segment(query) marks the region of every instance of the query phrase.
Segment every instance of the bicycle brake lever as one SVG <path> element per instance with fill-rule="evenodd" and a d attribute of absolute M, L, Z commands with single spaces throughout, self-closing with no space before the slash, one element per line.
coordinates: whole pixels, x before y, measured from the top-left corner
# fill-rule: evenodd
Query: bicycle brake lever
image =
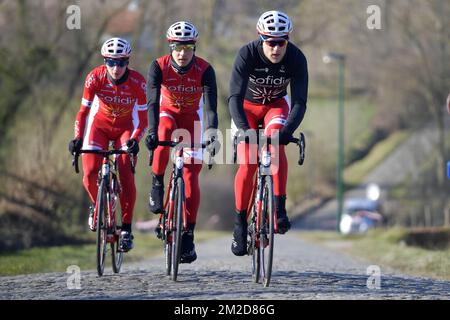
<path fill-rule="evenodd" d="M 299 150 L 299 159 L 298 163 L 299 165 L 303 165 L 305 157 L 305 147 L 306 149 L 305 141 L 305 137 L 303 133 L 300 133 L 300 138 L 298 142 Z"/>

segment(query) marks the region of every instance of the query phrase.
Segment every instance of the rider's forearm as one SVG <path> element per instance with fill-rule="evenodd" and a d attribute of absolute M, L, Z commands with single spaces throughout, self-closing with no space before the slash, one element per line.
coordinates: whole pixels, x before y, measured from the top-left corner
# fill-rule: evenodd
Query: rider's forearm
<path fill-rule="evenodd" d="M 288 133 L 293 134 L 296 129 L 298 128 L 304 117 L 306 110 L 306 104 L 302 103 L 296 103 L 292 108 L 284 128 Z"/>
<path fill-rule="evenodd" d="M 84 135 L 85 127 L 86 123 L 86 119 L 90 111 L 90 107 L 87 107 L 83 105 L 82 104 L 79 111 L 77 114 L 74 129 L 74 138 L 77 139 L 82 139 Z"/>
<path fill-rule="evenodd" d="M 134 139 L 139 142 L 142 138 L 148 125 L 147 113 L 147 109 L 145 108 L 146 109 L 139 110 L 138 113 L 139 124 L 137 128 L 133 131 L 131 138 Z"/>
<path fill-rule="evenodd" d="M 206 128 L 213 128 L 217 129 L 218 125 L 217 108 L 217 89 L 216 78 L 214 70 L 211 66 L 208 67 L 203 75 L 202 80 L 203 91 L 204 103 L 206 114 Z"/>
<path fill-rule="evenodd" d="M 238 129 L 247 130 L 250 128 L 243 106 L 243 100 L 245 100 L 241 97 L 235 96 L 231 96 L 228 101 L 229 109 L 231 116 L 232 119 L 234 123 L 237 127 Z"/>
<path fill-rule="evenodd" d="M 148 74 L 147 87 L 147 99 L 148 115 L 147 113 L 148 121 L 148 132 L 151 134 L 157 134 L 159 121 L 159 105 L 161 88 L 162 78 L 162 73 L 160 68 L 156 60 L 150 65 Z"/>
<path fill-rule="evenodd" d="M 150 105 L 147 112 L 147 121 L 148 125 L 147 130 L 149 134 L 157 134 L 158 130 L 159 122 L 159 103 L 155 103 L 157 104 Z"/>
<path fill-rule="evenodd" d="M 308 71 L 306 59 L 303 55 L 298 57 L 298 63 L 296 67 L 296 72 L 291 82 L 291 104 L 292 108 L 291 110 L 284 130 L 291 134 L 298 128 L 304 117 L 306 110 L 307 99 L 308 91 Z"/>
<path fill-rule="evenodd" d="M 235 59 L 229 85 L 229 94 L 228 103 L 230 114 L 234 122 L 238 129 L 247 130 L 250 128 L 248 122 L 244 109 L 243 104 L 247 89 L 249 78 L 249 66 L 247 62 L 247 58 L 250 54 L 248 47 L 244 46 L 239 51 Z"/>

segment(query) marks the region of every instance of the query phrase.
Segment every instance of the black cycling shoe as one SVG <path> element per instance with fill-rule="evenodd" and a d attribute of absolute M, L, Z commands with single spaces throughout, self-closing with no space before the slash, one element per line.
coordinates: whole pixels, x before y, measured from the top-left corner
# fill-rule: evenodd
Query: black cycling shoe
<path fill-rule="evenodd" d="M 149 199 L 149 209 L 152 213 L 156 214 L 160 214 L 163 210 L 164 187 L 164 175 L 162 175 L 158 176 L 153 174 L 152 188 L 150 192 Z"/>
<path fill-rule="evenodd" d="M 277 218 L 278 233 L 280 234 L 284 234 L 290 229 L 291 225 L 291 224 L 287 215 L 285 207 L 286 196 L 275 196 L 275 204 L 276 208 Z"/>
<path fill-rule="evenodd" d="M 133 239 L 134 238 L 131 232 L 126 231 L 122 231 L 120 235 L 119 242 L 119 251 L 126 252 L 127 252 L 134 248 Z"/>
<path fill-rule="evenodd" d="M 181 240 L 181 248 L 180 263 L 190 263 L 194 262 L 197 258 L 197 255 L 195 251 L 194 237 L 193 230 L 190 230 L 183 232 Z"/>
<path fill-rule="evenodd" d="M 281 234 L 285 234 L 291 227 L 291 225 L 288 217 L 286 216 L 282 217 L 278 217 L 277 219 L 278 233 Z"/>
<path fill-rule="evenodd" d="M 235 223 L 231 248 L 232 253 L 237 256 L 243 256 L 248 253 L 247 248 L 247 233 L 248 225 L 247 221 L 246 212 L 245 211 L 241 212 L 237 212 L 235 218 Z"/>

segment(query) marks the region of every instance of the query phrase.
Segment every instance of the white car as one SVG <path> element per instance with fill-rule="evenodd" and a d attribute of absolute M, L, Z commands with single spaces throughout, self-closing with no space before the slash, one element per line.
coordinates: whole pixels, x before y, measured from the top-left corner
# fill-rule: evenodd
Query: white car
<path fill-rule="evenodd" d="M 340 224 L 340 232 L 343 234 L 365 234 L 369 229 L 380 225 L 382 221 L 382 215 L 378 212 L 379 208 L 379 202 L 364 198 L 350 198 L 345 201 L 344 208 L 344 212 L 341 217 Z"/>

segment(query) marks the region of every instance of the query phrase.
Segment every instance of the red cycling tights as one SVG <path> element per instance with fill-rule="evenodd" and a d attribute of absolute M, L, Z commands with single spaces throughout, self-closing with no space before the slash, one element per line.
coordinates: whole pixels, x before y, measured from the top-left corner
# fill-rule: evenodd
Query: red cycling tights
<path fill-rule="evenodd" d="M 124 154 L 125 155 L 118 155 L 118 168 L 121 187 L 121 191 L 119 195 L 122 212 L 122 223 L 128 224 L 132 224 L 133 213 L 136 197 L 136 190 L 134 176 L 131 170 L 130 157 Z M 93 154 L 82 154 L 83 178 L 83 184 L 90 197 L 92 202 L 96 203 L 98 188 L 97 184 L 98 178 L 98 173 L 102 165 L 102 156 Z M 113 140 L 115 143 L 115 148 L 126 148 L 126 143 L 131 135 L 132 129 L 118 133 L 113 130 L 107 133 L 103 130 L 97 129 L 95 136 L 95 145 L 104 150 L 108 148 L 109 140 Z M 135 158 L 135 166 L 136 162 L 137 158 Z"/>
<path fill-rule="evenodd" d="M 172 140 L 176 137 L 183 136 L 182 141 L 200 143 L 202 132 L 200 118 L 199 114 L 179 114 L 163 109 L 160 112 L 160 120 L 158 130 L 158 139 L 161 141 L 167 141 Z M 186 203 L 187 219 L 187 223 L 196 223 L 196 220 L 200 202 L 199 174 L 202 167 L 202 162 L 201 158 L 202 150 L 192 150 L 188 147 L 184 152 L 185 159 L 183 175 L 185 186 Z M 152 170 L 155 175 L 164 175 L 170 156 L 170 147 L 160 146 L 155 150 Z"/>
<path fill-rule="evenodd" d="M 253 187 L 254 177 L 257 167 L 257 146 L 254 144 L 249 144 L 242 142 L 239 143 L 237 151 L 240 164 L 235 177 L 235 189 L 236 209 L 240 211 L 248 209 L 250 199 Z M 280 130 L 286 122 L 289 112 L 289 107 L 285 99 L 281 99 L 274 103 L 267 105 L 261 105 L 252 103 L 244 99 L 244 109 L 251 129 L 258 129 L 258 124 L 262 122 L 265 135 L 270 136 L 274 133 L 274 130 Z M 282 195 L 286 195 L 286 188 L 288 169 L 288 164 L 285 152 L 285 145 L 274 146 L 271 146 L 272 163 L 271 170 L 273 175 L 274 187 L 274 194 L 277 196 Z"/>

